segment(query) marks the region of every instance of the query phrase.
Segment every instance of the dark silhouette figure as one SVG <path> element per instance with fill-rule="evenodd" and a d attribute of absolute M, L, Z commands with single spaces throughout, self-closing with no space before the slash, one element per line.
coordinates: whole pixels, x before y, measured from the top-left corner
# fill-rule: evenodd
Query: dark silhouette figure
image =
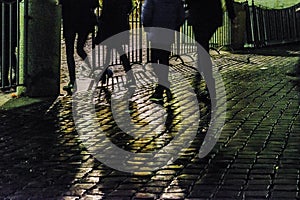
<path fill-rule="evenodd" d="M 209 50 L 209 41 L 213 35 L 216 31 L 218 27 L 222 26 L 223 22 L 223 16 L 224 14 L 222 6 L 221 0 L 200 1 L 198 0 L 187 0 L 188 7 L 189 13 L 188 21 L 192 26 L 195 36 L 196 41 L 208 52 Z M 229 17 L 234 23 L 236 16 L 234 11 L 233 0 L 225 0 L 226 6 L 227 12 L 228 10 Z"/>
<path fill-rule="evenodd" d="M 59 2 L 62 6 L 63 30 L 63 36 L 65 40 L 66 52 L 69 75 L 70 80 L 67 86 L 64 87 L 64 90 L 69 90 L 74 87 L 75 79 L 76 81 L 76 76 L 74 54 L 75 41 L 77 35 L 77 41 L 76 45 L 77 53 L 86 63 L 90 67 L 92 67 L 87 57 L 87 54 L 84 49 L 85 44 L 87 40 L 89 34 L 93 31 L 97 21 L 96 16 L 94 13 L 95 8 L 100 6 L 98 0 L 59 0 Z"/>
<path fill-rule="evenodd" d="M 175 30 L 179 30 L 180 26 L 184 23 L 185 16 L 183 5 L 181 0 L 146 0 L 143 5 L 142 12 L 142 22 L 145 29 L 147 33 L 148 39 L 151 43 L 151 61 L 153 68 L 154 72 L 158 79 L 158 84 L 155 90 L 150 99 L 161 103 L 163 96 L 165 90 L 169 99 L 171 94 L 169 90 L 170 83 L 168 79 L 169 69 L 169 59 L 170 55 L 171 45 L 175 40 Z M 162 28 L 164 29 L 157 29 Z"/>
<path fill-rule="evenodd" d="M 11 1 L 0 1 L 1 3 L 0 14 L 0 20 L 2 24 L 0 28 L 0 37 L 2 41 L 4 49 L 0 48 L 0 52 L 2 71 L 2 79 L 3 77 L 2 83 L 3 91 L 7 91 L 9 86 L 12 86 L 16 84 L 16 72 L 17 60 L 17 56 L 15 52 L 17 47 L 18 41 L 17 35 L 18 33 L 18 14 L 17 16 L 18 3 L 21 1 L 13 0 L 15 1 L 9 0 Z"/>
<path fill-rule="evenodd" d="M 196 41 L 200 45 L 209 53 L 209 42 L 211 38 L 216 31 L 218 27 L 222 26 L 223 22 L 223 15 L 224 13 L 221 0 L 211 0 L 207 1 L 197 0 L 187 0 L 187 3 L 189 12 L 188 21 L 192 26 Z M 202 60 L 198 59 L 198 67 L 202 68 L 202 71 L 204 71 L 204 77 L 206 82 L 210 82 L 213 88 L 215 88 L 215 81 L 212 75 L 212 68 L 207 69 L 206 66 L 201 66 L 200 61 Z M 225 0 L 226 8 L 228 12 L 229 17 L 234 24 L 236 20 L 236 15 L 234 9 L 233 0 Z M 216 96 L 215 91 L 211 91 L 210 97 L 215 98 Z M 198 58 L 200 54 L 200 48 L 198 48 Z"/>
<path fill-rule="evenodd" d="M 120 56 L 120 59 L 124 68 L 124 69 L 128 76 L 128 84 L 134 87 L 136 84 L 134 76 L 131 70 L 131 65 L 127 55 L 125 53 L 122 45 L 129 45 L 129 32 L 124 32 L 130 30 L 129 18 L 129 14 L 131 13 L 133 6 L 131 0 L 103 0 L 102 7 L 102 12 L 98 24 L 98 31 L 95 40 L 95 44 L 99 44 L 101 43 L 106 45 L 108 50 L 106 61 L 106 63 L 110 63 L 110 52 L 114 49 L 116 49 Z M 117 37 L 112 41 L 106 42 L 102 42 L 107 39 L 116 35 L 122 32 L 121 38 Z M 107 68 L 101 78 L 103 84 L 104 83 L 109 72 Z"/>

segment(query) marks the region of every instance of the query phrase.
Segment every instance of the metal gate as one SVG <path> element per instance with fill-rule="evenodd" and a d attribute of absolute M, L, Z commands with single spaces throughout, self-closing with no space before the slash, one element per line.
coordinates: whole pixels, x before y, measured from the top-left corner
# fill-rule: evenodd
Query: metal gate
<path fill-rule="evenodd" d="M 18 55 L 17 51 L 19 44 L 19 2 L 16 0 L 0 0 L 0 22 L 1 20 L 0 35 L 1 40 L 0 43 L 0 89 L 3 91 L 9 91 L 15 88 L 18 83 L 18 75 L 19 77 L 18 70 L 19 66 L 18 65 L 18 60 L 19 55 Z"/>

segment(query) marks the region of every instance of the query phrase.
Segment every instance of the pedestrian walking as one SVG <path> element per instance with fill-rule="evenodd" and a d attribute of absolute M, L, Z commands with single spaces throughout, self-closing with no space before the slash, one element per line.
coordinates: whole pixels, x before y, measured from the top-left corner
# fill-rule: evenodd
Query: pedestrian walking
<path fill-rule="evenodd" d="M 98 25 L 98 29 L 97 34 L 95 38 L 95 44 L 99 44 L 101 43 L 107 46 L 107 54 L 106 52 L 107 57 L 105 63 L 109 63 L 111 59 L 110 55 L 113 49 L 117 50 L 118 54 L 120 55 L 120 59 L 124 68 L 124 69 L 128 76 L 128 81 L 127 79 L 129 85 L 134 87 L 136 84 L 136 82 L 132 71 L 130 62 L 123 48 L 123 45 L 129 45 L 129 33 L 130 27 L 129 20 L 129 16 L 133 8 L 132 0 L 103 0 L 102 7 L 102 11 L 99 20 Z M 102 83 L 105 83 L 106 78 L 110 72 L 106 69 L 101 78 Z M 104 42 L 105 40 L 121 33 L 121 37 L 116 37 L 108 42 Z"/>
<path fill-rule="evenodd" d="M 193 31 L 195 35 L 195 39 L 208 53 L 209 49 L 209 41 L 215 32 L 216 32 L 217 28 L 223 25 L 223 19 L 224 11 L 222 5 L 222 0 L 198 1 L 200 0 L 187 0 L 188 10 L 189 11 L 188 22 L 192 25 Z M 226 8 L 228 12 L 228 16 L 234 24 L 236 20 L 236 15 L 234 9 L 233 0 L 224 0 L 225 2 Z"/>
<path fill-rule="evenodd" d="M 204 48 L 207 53 L 209 53 L 209 42 L 211 38 L 216 31 L 218 27 L 222 26 L 223 22 L 223 18 L 224 12 L 222 4 L 222 0 L 211 0 L 207 1 L 199 0 L 187 0 L 188 18 L 188 22 L 192 27 L 194 34 L 196 42 Z M 215 88 L 215 81 L 212 75 L 212 68 L 208 68 L 205 66 L 201 66 L 201 61 L 202 60 L 198 59 L 198 65 L 204 72 L 204 78 L 206 82 L 210 82 L 213 88 Z M 233 4 L 233 0 L 224 0 L 226 8 L 228 12 L 228 15 L 232 23 L 235 23 L 236 19 L 236 16 Z M 210 97 L 212 98 L 216 97 L 215 91 L 211 91 Z M 198 51 L 198 58 L 201 51 L 199 46 Z"/>
<path fill-rule="evenodd" d="M 180 26 L 184 23 L 185 17 L 185 13 L 182 1 L 180 0 L 146 0 L 143 5 L 142 10 L 142 22 L 144 27 L 147 34 L 148 39 L 151 43 L 151 61 L 153 68 L 154 72 L 158 79 L 158 84 L 156 87 L 154 92 L 150 98 L 152 100 L 161 103 L 163 99 L 163 95 L 166 90 L 168 96 L 171 94 L 169 89 L 170 83 L 168 79 L 169 71 L 169 60 L 171 48 L 171 44 L 175 42 L 175 30 L 179 30 Z"/>
<path fill-rule="evenodd" d="M 81 58 L 86 63 L 88 68 L 92 68 L 90 62 L 88 59 L 87 54 L 84 49 L 89 34 L 93 31 L 97 21 L 96 16 L 94 12 L 95 9 L 100 6 L 98 0 L 59 0 L 59 2 L 62 6 L 63 31 L 63 36 L 65 40 L 66 52 L 67 62 L 69 74 L 69 78 L 70 80 L 67 86 L 64 86 L 63 90 L 69 91 L 73 89 L 76 78 L 75 64 L 74 54 L 74 50 L 76 38 L 77 37 L 76 47 L 77 53 Z"/>

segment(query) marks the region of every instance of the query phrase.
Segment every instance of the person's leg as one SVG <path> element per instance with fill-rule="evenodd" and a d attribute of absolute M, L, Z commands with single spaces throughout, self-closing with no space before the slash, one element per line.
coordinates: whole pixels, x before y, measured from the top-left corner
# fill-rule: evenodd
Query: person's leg
<path fill-rule="evenodd" d="M 159 58 L 159 68 L 157 73 L 158 79 L 158 83 L 163 86 L 168 88 L 170 87 L 170 83 L 168 79 L 169 71 L 169 63 L 170 51 L 162 50 L 158 50 Z"/>
<path fill-rule="evenodd" d="M 169 68 L 169 61 L 170 51 L 166 51 L 165 49 L 167 48 L 158 49 L 152 48 L 151 51 L 151 61 L 153 68 L 155 74 L 158 79 L 158 85 L 155 89 L 155 91 L 151 97 L 151 99 L 161 101 L 163 98 L 163 94 L 164 90 L 168 90 L 170 84 L 168 80 Z M 155 45 L 153 46 L 157 46 L 159 45 Z"/>
<path fill-rule="evenodd" d="M 155 74 L 158 79 L 158 82 L 159 84 L 168 86 L 169 85 L 168 80 L 169 62 L 170 51 L 163 50 L 166 48 L 160 49 L 152 48 L 151 51 L 151 61 L 153 68 Z M 154 45 L 157 46 L 159 45 Z"/>
<path fill-rule="evenodd" d="M 103 63 L 104 68 L 101 70 L 103 70 L 103 74 L 100 77 L 99 81 L 101 81 L 102 85 L 106 83 L 108 78 L 113 76 L 113 74 L 112 70 L 109 69 L 109 67 L 111 60 L 112 47 L 111 46 L 107 46 L 106 50 L 107 51 L 102 53 L 105 54 L 104 65 Z"/>
<path fill-rule="evenodd" d="M 75 31 L 71 29 L 65 28 L 64 33 L 65 43 L 66 51 L 67 64 L 68 66 L 69 76 L 70 82 L 68 83 L 73 85 L 75 82 L 76 77 L 75 68 L 74 50 L 74 46 L 76 35 Z"/>
<path fill-rule="evenodd" d="M 160 53 L 161 57 L 160 61 L 161 71 L 159 78 L 159 84 L 162 85 L 164 91 L 165 91 L 167 98 L 168 102 L 169 101 L 173 99 L 173 97 L 172 93 L 170 89 L 169 72 L 169 64 L 170 54 L 171 54 L 170 50 L 162 50 Z M 165 49 L 167 49 L 166 47 Z"/>
<path fill-rule="evenodd" d="M 201 26 L 195 25 L 191 28 L 193 28 L 194 36 L 195 34 L 195 39 L 199 45 L 200 44 L 209 54 L 209 42 L 211 38 L 215 32 L 217 28 L 218 27 L 206 26 Z"/>
<path fill-rule="evenodd" d="M 130 62 L 127 55 L 126 54 L 122 46 L 120 45 L 121 46 L 116 46 L 115 48 L 120 56 L 120 59 L 124 68 L 125 71 L 127 72 L 132 69 L 131 68 Z"/>
<path fill-rule="evenodd" d="M 88 58 L 87 54 L 84 49 L 86 42 L 88 38 L 89 33 L 90 33 L 88 29 L 84 29 L 86 30 L 82 30 L 78 31 L 77 45 L 76 50 L 77 48 L 77 53 L 81 58 L 87 65 L 87 67 L 91 69 L 91 64 Z"/>
<path fill-rule="evenodd" d="M 135 86 L 136 85 L 136 81 L 132 70 L 131 69 L 131 65 L 129 59 L 124 50 L 122 46 L 120 46 L 116 47 L 116 48 L 120 56 L 120 59 L 124 68 L 125 71 L 128 77 L 128 81 L 131 86 Z"/>
<path fill-rule="evenodd" d="M 158 78 L 158 82 L 160 80 L 158 76 L 159 72 L 159 50 L 154 48 L 151 48 L 150 51 L 151 58 L 150 59 L 153 70 L 156 77 Z M 155 88 L 155 90 L 153 94 L 151 95 L 150 99 L 154 101 L 161 102 L 163 98 L 163 87 L 158 83 L 158 84 Z"/>
<path fill-rule="evenodd" d="M 193 26 L 193 29 L 195 37 L 196 42 L 203 47 L 207 54 L 209 55 L 209 42 L 211 38 L 217 29 L 217 27 L 205 26 Z M 209 91 L 211 99 L 212 98 L 216 98 L 216 92 L 215 85 L 215 81 L 213 77 L 212 66 L 207 66 L 207 64 L 205 62 L 203 65 L 201 59 L 198 59 L 202 56 L 199 56 L 204 52 L 199 49 L 198 47 L 197 54 L 198 52 L 198 57 L 197 63 L 198 67 L 203 73 L 204 78 L 206 82 L 206 91 L 207 89 L 208 84 L 209 86 L 210 91 Z"/>
<path fill-rule="evenodd" d="M 153 71 L 156 77 L 158 78 L 158 73 L 159 73 L 158 69 L 159 65 L 158 67 L 159 59 L 159 54 L 158 49 L 152 48 L 150 50 L 150 59 L 151 65 L 153 69 Z"/>

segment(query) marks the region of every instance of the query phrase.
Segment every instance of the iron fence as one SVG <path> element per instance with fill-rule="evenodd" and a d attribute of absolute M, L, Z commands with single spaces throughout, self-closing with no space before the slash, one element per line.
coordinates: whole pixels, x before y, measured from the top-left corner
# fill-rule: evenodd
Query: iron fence
<path fill-rule="evenodd" d="M 255 47 L 269 46 L 270 45 L 287 43 L 296 42 L 300 41 L 300 20 L 299 16 L 296 12 L 296 9 L 300 7 L 300 2 L 299 4 L 283 9 L 269 9 L 252 5 L 248 5 L 245 7 L 247 14 L 247 42 Z"/>
<path fill-rule="evenodd" d="M 130 44 L 124 48 L 129 48 L 129 53 L 128 53 L 131 63 L 138 63 L 149 62 L 150 58 L 150 53 L 149 48 L 151 44 L 147 41 L 146 34 L 143 30 L 141 20 L 142 1 L 135 1 L 137 2 L 129 17 L 130 21 L 131 30 L 130 39 Z M 192 53 L 196 51 L 196 46 L 193 33 L 192 28 L 186 21 L 179 31 L 175 33 L 175 43 L 173 44 L 171 49 L 172 55 L 179 55 Z M 213 36 L 210 42 L 210 46 L 213 50 L 223 46 L 231 46 L 231 24 L 226 11 L 224 16 L 223 26 L 219 28 Z M 106 57 L 105 46 L 99 45 L 98 46 L 92 45 L 95 50 L 92 59 L 94 64 L 103 65 Z M 121 64 L 116 51 L 114 50 L 111 54 L 112 59 L 111 64 Z M 98 13 L 100 15 L 101 13 L 101 9 Z M 95 37 L 95 34 L 92 36 Z"/>
<path fill-rule="evenodd" d="M 244 30 L 241 34 L 246 35 L 242 45 L 249 45 L 255 48 L 275 44 L 279 44 L 300 41 L 300 14 L 295 13 L 296 9 L 300 7 L 300 3 L 291 7 L 283 9 L 268 9 L 244 3 L 242 12 L 245 12 L 245 25 Z M 18 85 L 19 75 L 19 65 L 18 61 L 20 56 L 18 52 L 19 42 L 19 0 L 0 0 L 0 22 L 1 20 L 0 32 L 0 89 L 3 90 L 14 88 Z M 141 14 L 141 8 L 143 1 L 137 0 L 133 10 L 130 16 L 131 33 L 130 38 L 130 44 L 126 48 L 130 51 L 128 55 L 132 63 L 138 63 L 149 62 L 150 58 L 149 45 L 147 41 L 146 34 L 142 31 Z M 195 52 L 196 48 L 193 38 L 194 38 L 192 28 L 187 22 L 181 28 L 179 34 L 176 34 L 176 40 L 172 48 L 173 54 L 178 55 L 191 53 Z M 232 42 L 233 34 L 231 24 L 226 12 L 223 23 L 225 24 L 216 31 L 210 42 L 210 48 L 217 49 L 224 46 L 232 47 Z M 92 58 L 94 65 L 99 64 L 105 60 L 105 47 L 101 45 L 93 45 L 91 46 L 97 50 L 92 54 Z M 120 64 L 117 52 L 112 52 L 112 64 Z M 22 29 L 27 30 L 26 19 Z M 27 31 L 25 31 L 24 40 L 25 44 Z M 24 14 L 28 11 L 25 6 Z M 27 54 L 26 47 L 23 54 Z M 101 8 L 98 13 L 101 14 Z M 26 55 L 21 56 L 26 58 Z M 25 65 L 21 67 L 27 67 Z"/>
<path fill-rule="evenodd" d="M 8 0 L 4 1 L 0 1 L 0 22 L 1 20 L 0 35 L 1 40 L 0 43 L 0 90 L 8 90 L 15 87 L 18 83 L 18 75 L 19 77 L 18 68 L 18 54 L 17 52 L 19 40 L 19 25 L 18 27 L 19 21 L 19 1 Z"/>

